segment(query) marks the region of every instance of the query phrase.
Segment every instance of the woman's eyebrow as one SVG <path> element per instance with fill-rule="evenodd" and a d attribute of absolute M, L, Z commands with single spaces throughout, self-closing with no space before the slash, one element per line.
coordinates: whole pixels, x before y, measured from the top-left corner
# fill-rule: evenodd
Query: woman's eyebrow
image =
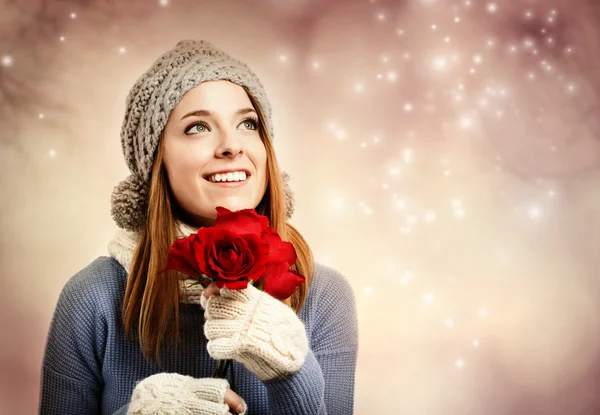
<path fill-rule="evenodd" d="M 182 120 L 188 117 L 195 116 L 205 116 L 209 117 L 212 116 L 211 112 L 207 110 L 197 110 L 190 112 L 183 116 L 181 119 Z M 249 108 L 243 108 L 236 111 L 234 115 L 237 116 L 246 114 L 252 112 L 257 112 L 252 108 L 247 107 Z"/>

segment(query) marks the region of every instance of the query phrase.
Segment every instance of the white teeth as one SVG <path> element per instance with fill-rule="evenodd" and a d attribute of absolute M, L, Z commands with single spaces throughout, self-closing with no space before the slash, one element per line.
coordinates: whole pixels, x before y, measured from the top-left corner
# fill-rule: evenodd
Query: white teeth
<path fill-rule="evenodd" d="M 244 181 L 247 177 L 245 172 L 241 171 L 237 171 L 235 172 L 231 172 L 219 174 L 219 173 L 209 176 L 208 179 L 212 182 L 223 182 L 228 181 L 226 182 Z"/>

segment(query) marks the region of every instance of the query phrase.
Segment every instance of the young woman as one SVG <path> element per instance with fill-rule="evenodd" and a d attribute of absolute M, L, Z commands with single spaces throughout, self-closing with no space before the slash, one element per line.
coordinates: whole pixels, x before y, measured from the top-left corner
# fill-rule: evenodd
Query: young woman
<path fill-rule="evenodd" d="M 273 130 L 270 105 L 261 83 L 249 67 L 204 41 L 183 41 L 161 56 L 140 78 L 129 93 L 121 137 L 123 152 L 132 175 L 116 187 L 112 197 L 112 214 L 120 230 L 109 244 L 110 257 L 99 257 L 69 280 L 61 293 L 49 331 L 42 370 L 40 414 L 217 414 L 240 413 L 263 414 L 353 414 L 354 383 L 357 352 L 357 322 L 353 291 L 343 276 L 331 269 L 314 263 L 309 246 L 296 229 L 287 223 L 293 211 L 293 198 L 285 174 L 280 171 L 272 144 Z M 174 270 L 159 274 L 166 264 L 169 248 L 175 239 L 189 235 L 215 223 L 217 205 L 233 211 L 250 208 L 267 217 L 280 236 L 294 245 L 298 256 L 294 269 L 307 278 L 304 284 L 284 303 L 251 286 L 241 291 L 195 286 Z M 210 378 L 219 359 L 233 359 L 238 395 L 229 389 L 229 380 Z"/>

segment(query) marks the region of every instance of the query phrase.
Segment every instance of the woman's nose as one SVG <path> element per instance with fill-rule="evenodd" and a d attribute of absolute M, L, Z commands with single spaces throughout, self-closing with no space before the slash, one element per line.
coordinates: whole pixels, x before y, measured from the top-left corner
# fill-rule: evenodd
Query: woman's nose
<path fill-rule="evenodd" d="M 222 135 L 221 141 L 217 150 L 217 155 L 220 157 L 235 157 L 242 152 L 242 145 L 240 140 L 236 137 L 235 132 L 226 131 Z"/>

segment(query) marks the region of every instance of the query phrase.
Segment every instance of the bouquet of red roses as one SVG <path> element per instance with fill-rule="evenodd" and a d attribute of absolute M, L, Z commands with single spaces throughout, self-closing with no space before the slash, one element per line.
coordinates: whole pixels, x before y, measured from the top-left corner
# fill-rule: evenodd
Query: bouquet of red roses
<path fill-rule="evenodd" d="M 297 256 L 293 244 L 283 241 L 275 229 L 269 227 L 269 221 L 266 216 L 258 215 L 254 209 L 246 209 L 233 212 L 223 207 L 218 206 L 215 226 L 201 228 L 195 234 L 176 240 L 170 248 L 167 263 L 161 273 L 168 270 L 174 270 L 195 278 L 205 287 L 214 282 L 221 288 L 236 290 L 246 289 L 249 283 L 281 301 L 290 297 L 305 280 L 304 276 L 289 268 L 296 263 Z M 230 361 L 225 362 L 219 361 L 214 376 L 224 377 L 229 366 L 233 372 L 233 366 Z M 232 379 L 232 390 L 236 388 Z"/>

